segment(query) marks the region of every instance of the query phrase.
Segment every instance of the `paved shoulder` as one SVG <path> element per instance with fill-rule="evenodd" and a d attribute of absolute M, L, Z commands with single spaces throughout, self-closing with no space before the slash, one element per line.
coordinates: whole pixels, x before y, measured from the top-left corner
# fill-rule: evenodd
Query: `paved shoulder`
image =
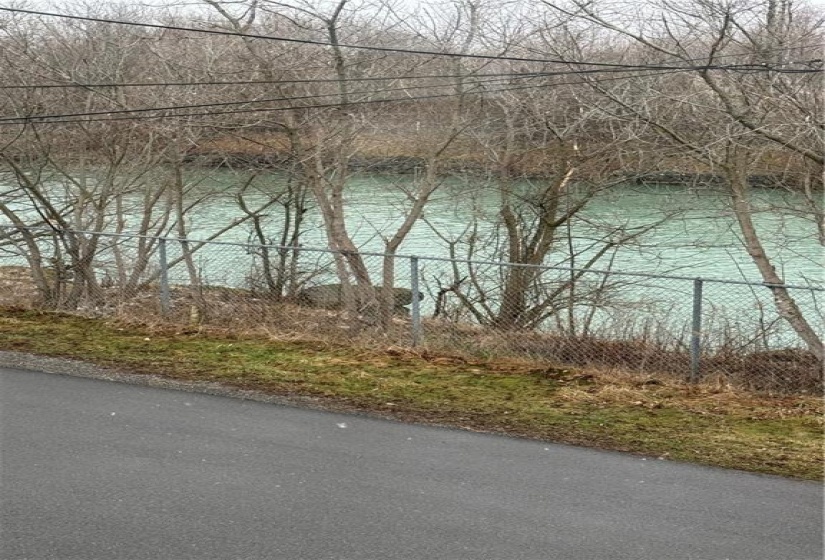
<path fill-rule="evenodd" d="M 683 559 L 812 560 L 822 558 L 822 492 L 818 484 L 654 460 L 620 454 L 321 412 L 228 398 L 11 369 L 0 369 L 2 511 L 0 558 L 11 559 L 361 559 Z"/>

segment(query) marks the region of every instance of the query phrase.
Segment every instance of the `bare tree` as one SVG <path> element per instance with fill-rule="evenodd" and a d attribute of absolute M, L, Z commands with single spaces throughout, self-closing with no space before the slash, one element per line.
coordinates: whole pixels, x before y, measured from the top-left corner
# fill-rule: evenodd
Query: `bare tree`
<path fill-rule="evenodd" d="M 16 75 L 15 88 L 4 90 L 3 102 L 21 117 L 31 117 L 31 122 L 17 125 L 1 155 L 6 172 L 16 186 L 0 195 L 0 210 L 24 237 L 32 273 L 47 305 L 74 308 L 83 303 L 95 307 L 103 304 L 103 289 L 97 269 L 104 258 L 113 260 L 115 275 L 105 280 L 116 285 L 122 297 L 132 295 L 157 277 L 149 265 L 157 249 L 158 237 L 171 234 L 187 236 L 187 215 L 208 197 L 191 197 L 193 182 L 186 178 L 183 168 L 187 152 L 207 130 L 191 118 L 165 121 L 133 120 L 108 120 L 106 112 L 186 102 L 186 92 L 176 99 L 160 87 L 146 88 L 113 87 L 107 84 L 169 79 L 182 71 L 176 62 L 182 44 L 174 38 L 155 37 L 142 31 L 118 33 L 103 25 L 42 26 L 21 22 L 3 28 L 6 47 L 0 60 L 6 75 Z M 50 229 L 57 243 L 53 257 L 46 259 L 36 247 L 37 227 Z M 119 242 L 105 241 L 99 234 L 128 232 L 140 235 L 129 252 Z M 245 217 L 220 229 L 219 236 L 249 218 Z M 182 253 L 187 262 L 201 243 Z M 65 86 L 61 89 L 41 88 L 43 84 Z"/>
<path fill-rule="evenodd" d="M 779 275 L 753 221 L 752 176 L 756 168 L 769 169 L 768 161 L 780 161 L 782 166 L 795 165 L 789 186 L 806 194 L 804 199 L 820 223 L 822 206 L 811 198 L 812 183 L 821 187 L 823 157 L 822 112 L 822 73 L 814 59 L 810 44 L 821 43 L 821 22 L 783 0 L 770 0 L 763 2 L 693 0 L 678 3 L 666 1 L 645 3 L 644 8 L 658 17 L 649 17 L 632 24 L 623 19 L 629 6 L 598 10 L 588 2 L 575 1 L 548 7 L 596 26 L 626 41 L 645 62 L 664 62 L 696 68 L 681 79 L 666 82 L 646 80 L 631 96 L 594 82 L 594 87 L 610 103 L 603 109 L 621 121 L 649 126 L 648 136 L 664 143 L 657 148 L 677 149 L 696 164 L 694 168 L 718 174 L 726 185 L 744 246 L 765 282 L 771 287 L 777 311 L 821 361 L 825 356 L 822 341 L 783 284 L 785 280 Z"/>

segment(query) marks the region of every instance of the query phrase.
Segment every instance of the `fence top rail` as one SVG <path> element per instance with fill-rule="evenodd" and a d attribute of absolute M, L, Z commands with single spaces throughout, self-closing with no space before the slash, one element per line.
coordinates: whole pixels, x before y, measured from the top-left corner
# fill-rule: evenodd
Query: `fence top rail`
<path fill-rule="evenodd" d="M 529 268 L 543 270 L 551 270 L 578 273 L 584 273 L 641 278 L 704 282 L 722 284 L 754 286 L 772 288 L 779 288 L 825 292 L 825 286 L 784 284 L 779 284 L 757 281 L 710 278 L 698 276 L 690 276 L 594 269 L 585 269 L 555 265 L 539 265 L 468 259 L 400 254 L 393 254 L 396 259 L 417 259 L 421 261 L 431 261 L 518 268 Z M 337 254 L 344 254 L 348 251 L 327 248 L 238 242 L 234 241 L 220 241 L 213 239 L 198 239 L 128 233 L 117 233 L 100 231 L 68 230 L 44 226 L 21 227 L 11 224 L 0 224 L 0 228 L 10 230 L 42 231 L 54 233 L 63 232 L 78 234 L 131 239 L 137 238 L 179 243 L 200 244 L 253 248 Z M 387 253 L 364 251 L 358 250 L 359 254 L 364 256 L 387 257 Z"/>

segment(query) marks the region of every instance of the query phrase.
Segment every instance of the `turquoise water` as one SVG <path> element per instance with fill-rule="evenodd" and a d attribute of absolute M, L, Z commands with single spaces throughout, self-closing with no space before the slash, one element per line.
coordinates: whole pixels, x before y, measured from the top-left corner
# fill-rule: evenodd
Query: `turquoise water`
<path fill-rule="evenodd" d="M 742 246 L 737 226 L 724 194 L 709 189 L 699 190 L 667 186 L 625 186 L 614 187 L 592 199 L 570 228 L 575 247 L 584 248 L 594 236 L 603 235 L 604 228 L 621 225 L 629 228 L 646 226 L 668 218 L 632 244 L 618 250 L 610 266 L 612 270 L 672 274 L 713 278 L 761 281 L 758 271 Z M 480 238 L 490 233 L 497 218 L 498 193 L 484 180 L 448 180 L 434 195 L 425 212 L 426 221 L 417 222 L 399 250 L 400 254 L 448 257 L 447 241 L 466 237 L 468 225 L 477 220 Z M 814 223 L 810 220 L 777 212 L 776 207 L 800 203 L 785 192 L 761 190 L 754 193 L 755 221 L 765 247 L 775 266 L 787 283 L 822 283 L 823 248 L 816 240 Z M 347 226 L 357 245 L 366 251 L 383 252 L 382 236 L 393 233 L 403 219 L 407 206 L 402 189 L 411 183 L 412 177 L 360 176 L 351 182 L 346 196 Z M 216 196 L 198 210 L 191 220 L 191 238 L 206 236 L 222 227 L 227 221 L 243 215 L 230 196 Z M 312 211 L 301 244 L 306 247 L 326 247 L 326 242 L 319 216 Z M 545 263 L 569 266 L 567 242 L 562 238 Z M 217 173 L 202 185 L 206 189 L 226 189 L 233 176 Z M 222 240 L 248 241 L 248 232 L 241 229 L 223 235 Z M 278 232 L 280 216 L 274 211 L 269 222 L 271 231 Z M 481 251 L 475 257 L 500 260 L 501 254 Z M 265 195 L 257 194 L 249 197 L 251 204 L 264 202 Z M 280 178 L 273 175 L 270 185 L 276 189 Z M 465 257 L 466 253 L 460 245 L 458 257 Z"/>
<path fill-rule="evenodd" d="M 690 189 L 681 187 L 619 185 L 593 198 L 563 234 L 543 264 L 570 268 L 569 248 L 582 253 L 572 265 L 580 265 L 595 249 L 589 247 L 610 228 L 643 228 L 657 224 L 634 243 L 618 248 L 593 267 L 618 272 L 679 275 L 690 279 L 681 280 L 610 276 L 610 297 L 595 304 L 577 305 L 573 312 L 579 324 L 592 311 L 594 329 L 612 336 L 622 333 L 629 338 L 651 328 L 667 337 L 683 340 L 690 329 L 694 277 L 761 282 L 757 269 L 742 246 L 737 225 L 723 193 L 709 189 Z M 494 249 L 499 196 L 493 184 L 482 179 L 446 179 L 425 209 L 425 220 L 417 222 L 397 253 L 420 256 L 420 286 L 426 297 L 421 310 L 426 315 L 433 312 L 435 293 L 458 278 L 472 274 L 463 263 L 455 266 L 426 258 L 449 256 L 449 245 L 454 242 L 457 258 L 467 258 L 466 238 L 474 225 L 477 237 L 475 259 L 499 261 L 503 255 Z M 770 258 L 788 284 L 823 286 L 822 248 L 817 242 L 814 222 L 776 209 L 800 204 L 800 200 L 780 191 L 756 190 L 753 197 L 755 223 Z M 705 283 L 703 303 L 706 332 L 724 333 L 746 345 L 758 344 L 763 348 L 801 345 L 795 336 L 777 316 L 770 290 L 763 287 L 711 283 Z M 346 195 L 347 227 L 362 251 L 383 252 L 384 236 L 391 235 L 402 221 L 409 204 L 403 192 L 415 181 L 411 176 L 358 175 L 349 183 Z M 244 214 L 235 201 L 236 188 L 244 178 L 225 171 L 211 171 L 190 194 L 203 200 L 188 217 L 189 239 L 205 239 Z M 195 262 L 205 283 L 246 287 L 257 272 L 255 252 L 232 245 L 208 245 L 196 253 Z M 310 284 L 337 282 L 329 254 L 312 252 L 308 248 L 326 248 L 326 239 L 318 212 L 309 210 L 301 240 L 301 279 Z M 494 310 L 501 285 L 500 268 L 486 265 L 474 269 L 480 281 L 476 287 L 462 286 L 471 296 L 488 298 Z M 825 294 L 796 289 L 792 293 L 816 330 L 825 331 L 822 311 Z M 260 206 L 283 187 L 283 176 L 261 175 L 247 197 L 248 207 Z M 279 239 L 284 217 L 276 206 L 267 210 L 266 230 L 272 239 Z M 255 243 L 248 226 L 236 227 L 217 238 L 222 242 Z M 410 286 L 410 261 L 397 261 L 395 285 Z M 562 285 L 568 277 L 564 271 L 551 271 L 541 277 L 548 287 Z M 364 258 L 376 283 L 380 283 L 381 257 L 371 256 Z M 171 283 L 188 283 L 185 267 L 179 264 L 170 271 Z M 602 275 L 589 274 L 576 284 L 579 291 L 602 280 Z M 125 231 L 135 230 L 140 216 L 128 216 Z M 556 313 L 544 327 L 554 328 L 565 313 Z M 181 248 L 169 243 L 169 260 L 177 256 Z M 518 185 L 522 195 L 530 191 L 531 184 Z M 475 320 L 466 313 L 455 320 Z M 100 269 L 110 267 L 102 256 Z"/>

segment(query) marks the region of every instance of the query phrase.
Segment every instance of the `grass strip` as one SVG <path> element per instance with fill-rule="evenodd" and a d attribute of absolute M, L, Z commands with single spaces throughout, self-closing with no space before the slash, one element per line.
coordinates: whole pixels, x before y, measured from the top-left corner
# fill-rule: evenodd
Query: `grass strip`
<path fill-rule="evenodd" d="M 74 358 L 139 373 L 153 374 L 184 381 L 207 381 L 284 396 L 311 396 L 339 410 L 361 410 L 408 421 L 445 425 L 586 446 L 639 453 L 662 458 L 806 479 L 822 479 L 823 402 L 817 397 L 756 395 L 713 385 L 688 385 L 678 381 L 603 370 L 571 370 L 523 360 L 499 359 L 486 360 L 393 350 L 378 351 L 313 342 L 282 341 L 220 332 L 178 333 L 171 327 L 146 327 L 58 314 L 20 310 L 0 310 L 0 349 Z"/>

